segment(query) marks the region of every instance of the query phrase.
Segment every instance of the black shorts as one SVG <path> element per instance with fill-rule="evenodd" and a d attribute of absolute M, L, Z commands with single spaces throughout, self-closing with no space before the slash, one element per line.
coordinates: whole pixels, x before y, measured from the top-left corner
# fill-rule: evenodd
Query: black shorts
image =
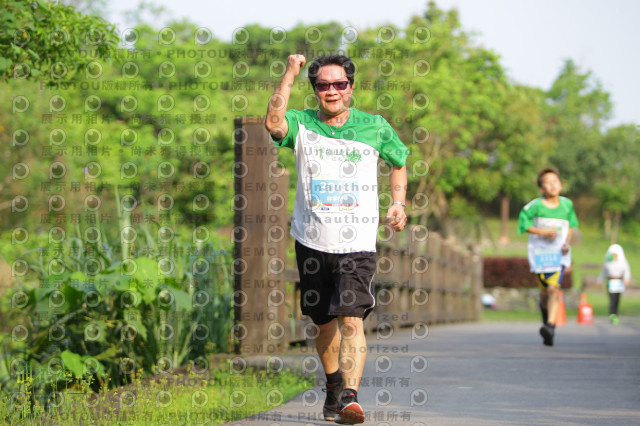
<path fill-rule="evenodd" d="M 360 252 L 341 254 L 328 253 L 312 249 L 296 241 L 295 246 L 297 263 L 300 277 L 301 291 L 301 297 L 300 304 L 302 313 L 309 316 L 316 325 L 325 324 L 339 316 L 366 318 L 375 305 L 373 279 L 376 269 L 376 252 Z"/>

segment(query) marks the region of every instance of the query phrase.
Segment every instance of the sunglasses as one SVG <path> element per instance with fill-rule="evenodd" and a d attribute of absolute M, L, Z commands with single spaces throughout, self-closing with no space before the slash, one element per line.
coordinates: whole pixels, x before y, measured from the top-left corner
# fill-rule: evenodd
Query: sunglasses
<path fill-rule="evenodd" d="M 337 81 L 335 82 L 328 83 L 328 82 L 315 83 L 315 88 L 320 92 L 324 92 L 329 90 L 332 85 L 337 91 L 346 90 L 349 84 L 349 81 Z"/>

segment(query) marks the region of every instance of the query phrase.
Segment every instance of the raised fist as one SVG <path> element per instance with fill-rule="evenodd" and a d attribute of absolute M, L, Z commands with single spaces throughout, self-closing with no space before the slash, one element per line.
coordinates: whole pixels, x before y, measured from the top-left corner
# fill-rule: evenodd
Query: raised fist
<path fill-rule="evenodd" d="M 287 68 L 286 72 L 291 73 L 294 77 L 299 75 L 301 68 L 306 64 L 306 59 L 303 55 L 299 54 L 295 54 L 288 57 Z"/>

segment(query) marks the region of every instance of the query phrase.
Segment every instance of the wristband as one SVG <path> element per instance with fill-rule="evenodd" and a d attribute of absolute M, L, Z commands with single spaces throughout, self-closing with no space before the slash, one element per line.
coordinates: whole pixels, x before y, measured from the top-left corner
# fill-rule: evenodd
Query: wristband
<path fill-rule="evenodd" d="M 406 204 L 400 201 L 393 201 L 392 204 L 399 204 L 404 207 L 406 207 Z"/>

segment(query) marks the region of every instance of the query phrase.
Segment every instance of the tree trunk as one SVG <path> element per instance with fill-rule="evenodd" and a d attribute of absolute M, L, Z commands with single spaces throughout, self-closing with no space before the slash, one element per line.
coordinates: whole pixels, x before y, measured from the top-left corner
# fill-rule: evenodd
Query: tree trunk
<path fill-rule="evenodd" d="M 508 229 L 509 211 L 509 198 L 507 195 L 503 195 L 501 199 L 501 229 L 500 244 L 505 245 L 509 243 Z"/>
<path fill-rule="evenodd" d="M 611 236 L 611 213 L 608 209 L 603 211 L 604 223 L 604 237 L 607 238 Z"/>
<path fill-rule="evenodd" d="M 616 211 L 614 217 L 613 224 L 613 228 L 611 234 L 611 244 L 616 244 L 618 239 L 619 230 L 621 219 L 621 211 Z"/>

